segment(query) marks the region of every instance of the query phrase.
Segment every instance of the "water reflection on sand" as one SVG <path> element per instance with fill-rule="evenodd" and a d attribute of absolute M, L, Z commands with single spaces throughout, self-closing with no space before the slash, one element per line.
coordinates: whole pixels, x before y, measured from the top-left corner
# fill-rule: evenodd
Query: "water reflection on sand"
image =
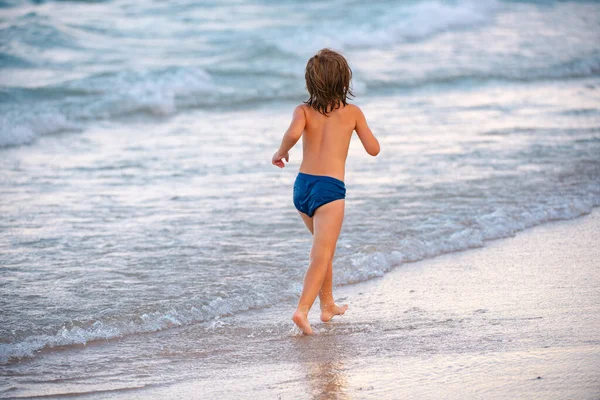
<path fill-rule="evenodd" d="M 334 335 L 323 336 L 301 337 L 294 341 L 291 347 L 292 351 L 290 357 L 297 362 L 301 369 L 303 369 L 313 399 L 345 399 L 350 398 L 347 393 L 348 383 L 348 378 L 344 361 L 346 357 L 346 350 L 345 339 Z"/>

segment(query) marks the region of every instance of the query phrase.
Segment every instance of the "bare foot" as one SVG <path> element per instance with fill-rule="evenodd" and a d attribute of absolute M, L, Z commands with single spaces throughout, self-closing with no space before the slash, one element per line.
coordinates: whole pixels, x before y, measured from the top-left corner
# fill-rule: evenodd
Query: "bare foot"
<path fill-rule="evenodd" d="M 346 311 L 348 309 L 348 305 L 337 306 L 336 304 L 332 304 L 332 305 L 325 306 L 321 306 L 321 321 L 325 322 L 329 322 L 335 315 L 343 315 Z"/>
<path fill-rule="evenodd" d="M 297 309 L 292 318 L 293 321 L 300 329 L 305 335 L 312 335 L 313 333 L 312 329 L 309 323 L 307 316 L 307 314 L 302 312 L 298 310 Z"/>

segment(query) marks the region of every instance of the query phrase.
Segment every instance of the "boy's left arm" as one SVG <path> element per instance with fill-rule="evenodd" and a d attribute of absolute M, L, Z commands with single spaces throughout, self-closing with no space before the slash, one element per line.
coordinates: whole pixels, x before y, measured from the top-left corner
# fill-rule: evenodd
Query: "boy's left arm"
<path fill-rule="evenodd" d="M 302 106 L 301 105 L 294 108 L 293 117 L 291 123 L 284 135 L 280 146 L 278 150 L 274 155 L 272 159 L 272 164 L 282 168 L 285 166 L 283 159 L 287 162 L 289 161 L 289 151 L 299 140 L 304 130 L 306 122 L 306 116 Z"/>

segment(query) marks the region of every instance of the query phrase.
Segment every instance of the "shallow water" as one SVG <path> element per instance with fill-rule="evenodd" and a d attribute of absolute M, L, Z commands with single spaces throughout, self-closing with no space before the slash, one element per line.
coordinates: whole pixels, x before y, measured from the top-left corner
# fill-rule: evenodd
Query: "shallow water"
<path fill-rule="evenodd" d="M 600 24 L 600 6 L 592 2 L 516 2 L 476 1 L 355 4 L 341 8 L 340 3 L 208 2 L 147 3 L 128 0 L 100 2 L 3 2 L 0 20 L 0 147 L 0 311 L 0 362 L 9 365 L 60 349 L 76 355 L 90 341 L 128 337 L 189 326 L 195 329 L 218 329 L 220 318 L 297 299 L 311 240 L 292 206 L 291 187 L 302 154 L 294 148 L 289 166 L 281 172 L 269 163 L 289 120 L 293 106 L 303 99 L 303 65 L 312 52 L 326 45 L 345 52 L 354 70 L 357 99 L 382 144 L 382 155 L 371 159 L 354 139 L 348 160 L 346 218 L 334 266 L 337 285 L 369 280 L 407 262 L 474 247 L 546 221 L 575 218 L 600 205 L 600 55 L 596 46 Z M 163 364 L 169 357 L 156 352 L 152 362 Z M 107 364 L 119 354 L 106 353 Z"/>
<path fill-rule="evenodd" d="M 306 338 L 290 328 L 291 302 L 198 324 L 80 346 L 41 352 L 33 361 L 16 363 L 4 367 L 7 377 L 5 395 L 59 397 L 79 393 L 91 398 L 231 398 L 246 397 L 294 399 L 299 398 L 448 398 L 481 397 L 498 399 L 595 398 L 598 392 L 600 353 L 598 298 L 600 291 L 600 271 L 595 267 L 599 253 L 596 239 L 600 226 L 600 214 L 596 211 L 589 217 L 538 227 L 508 240 L 494 241 L 484 249 L 446 255 L 418 263 L 407 264 L 378 279 L 336 289 L 339 301 L 351 304 L 347 314 L 326 324 L 318 323 L 318 312 L 309 317 L 318 335 Z"/>

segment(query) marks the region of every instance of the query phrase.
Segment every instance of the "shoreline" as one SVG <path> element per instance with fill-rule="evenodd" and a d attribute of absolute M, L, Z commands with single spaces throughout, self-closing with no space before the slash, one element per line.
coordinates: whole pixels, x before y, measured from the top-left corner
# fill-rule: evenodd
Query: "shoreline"
<path fill-rule="evenodd" d="M 125 398 L 134 394 L 143 398 L 196 397 L 234 398 L 240 395 L 273 398 L 441 398 L 572 398 L 593 399 L 600 395 L 600 303 L 600 272 L 595 268 L 600 257 L 595 238 L 600 231 L 600 211 L 595 209 L 585 217 L 539 225 L 509 238 L 491 241 L 485 247 L 447 254 L 395 268 L 381 278 L 336 289 L 336 300 L 351 304 L 348 313 L 328 324 L 318 323 L 318 310 L 313 309 L 310 318 L 317 335 L 308 338 L 292 334 L 253 334 L 257 329 L 247 329 L 257 322 L 265 327 L 289 322 L 289 304 L 265 310 L 248 311 L 236 319 L 245 328 L 234 336 L 242 342 L 230 347 L 226 344 L 215 352 L 224 351 L 225 356 L 192 360 L 186 371 L 193 372 L 181 382 L 109 393 L 89 393 L 95 398 Z"/>
<path fill-rule="evenodd" d="M 377 274 L 364 280 L 353 282 L 338 284 L 334 284 L 334 291 L 347 287 L 352 287 L 383 278 L 391 273 L 395 270 L 411 264 L 426 262 L 434 260 L 438 258 L 486 248 L 493 243 L 508 239 L 512 239 L 539 227 L 564 222 L 574 221 L 579 219 L 586 218 L 595 212 L 600 213 L 600 206 L 592 205 L 591 211 L 585 214 L 581 214 L 573 218 L 563 218 L 551 219 L 544 221 L 532 226 L 527 226 L 520 230 L 518 230 L 511 236 L 506 236 L 489 239 L 483 239 L 481 246 L 473 247 L 469 247 L 457 250 L 453 250 L 415 260 L 403 260 L 398 263 L 394 263 Z M 92 346 L 99 344 L 121 341 L 133 336 L 133 337 L 158 334 L 164 332 L 169 332 L 175 330 L 192 328 L 197 325 L 211 323 L 211 319 L 206 321 L 198 321 L 168 328 L 141 332 L 135 332 L 124 334 L 120 336 L 108 338 L 96 338 L 87 340 L 85 343 L 75 343 L 41 348 L 35 351 L 33 357 L 21 357 L 17 359 L 11 359 L 0 366 L 8 366 L 22 362 L 28 362 L 33 361 L 40 356 L 47 355 L 51 355 L 56 352 L 65 351 Z M 247 313 L 266 311 L 274 307 L 276 305 L 269 305 L 265 307 L 255 308 L 235 312 L 234 314 L 217 317 L 216 320 L 223 318 L 231 318 L 242 317 Z M 320 323 L 317 317 L 314 322 Z M 283 301 L 288 303 L 289 299 Z"/>

